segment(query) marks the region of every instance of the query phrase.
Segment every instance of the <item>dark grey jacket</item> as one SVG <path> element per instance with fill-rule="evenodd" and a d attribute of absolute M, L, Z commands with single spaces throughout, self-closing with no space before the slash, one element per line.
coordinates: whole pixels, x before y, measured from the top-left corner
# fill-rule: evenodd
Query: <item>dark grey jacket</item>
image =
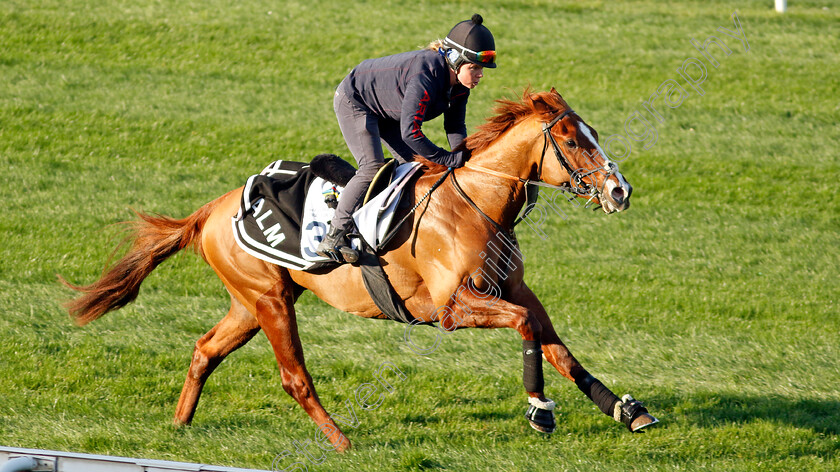
<path fill-rule="evenodd" d="M 465 115 L 469 89 L 460 84 L 449 87 L 450 73 L 444 55 L 432 50 L 418 50 L 364 61 L 352 70 L 339 86 L 340 90 L 355 104 L 380 118 L 398 121 L 403 140 L 415 153 L 440 164 L 451 166 L 462 165 L 466 158 L 462 152 L 453 153 L 435 145 L 423 133 L 421 127 L 424 122 L 443 114 L 445 131 L 451 148 L 457 147 L 466 137 Z"/>

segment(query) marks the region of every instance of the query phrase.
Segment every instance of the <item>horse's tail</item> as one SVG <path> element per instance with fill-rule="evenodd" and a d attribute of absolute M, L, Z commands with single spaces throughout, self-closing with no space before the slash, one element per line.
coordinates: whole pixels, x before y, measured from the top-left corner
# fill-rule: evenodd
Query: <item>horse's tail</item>
<path fill-rule="evenodd" d="M 158 265 L 175 253 L 191 245 L 200 253 L 200 236 L 205 223 L 216 204 L 215 200 L 203 206 L 189 217 L 179 220 L 164 216 L 137 213 L 140 219 L 129 223 L 133 230 L 125 242 L 132 242 L 129 251 L 115 264 L 105 271 L 99 280 L 88 286 L 76 286 L 58 277 L 67 286 L 84 294 L 66 303 L 65 306 L 77 324 L 82 325 L 99 318 L 108 312 L 121 308 L 136 299 L 141 283 Z"/>

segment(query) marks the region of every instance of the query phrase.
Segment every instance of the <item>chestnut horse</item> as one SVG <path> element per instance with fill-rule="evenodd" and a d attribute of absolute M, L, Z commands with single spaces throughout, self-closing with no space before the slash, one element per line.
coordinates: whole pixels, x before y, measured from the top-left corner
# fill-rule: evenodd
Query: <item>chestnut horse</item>
<path fill-rule="evenodd" d="M 379 257 L 394 288 L 412 315 L 421 322 L 439 322 L 442 328 L 513 328 L 523 339 L 524 381 L 530 404 L 527 416 L 535 430 L 554 431 L 553 403 L 543 393 L 542 358 L 579 387 L 602 411 L 635 431 L 658 422 L 640 403 L 627 395 L 621 400 L 582 367 L 558 336 L 544 307 L 523 280 L 523 265 L 509 263 L 520 256 L 513 234 L 514 221 L 526 202 L 526 183 L 565 188 L 602 206 L 606 213 L 627 209 L 632 188 L 599 147 L 596 135 L 553 88 L 550 92 L 532 93 L 526 90 L 520 101 L 499 100 L 496 114 L 464 141 L 473 154 L 465 167 L 454 170 L 406 222 Z M 249 341 L 262 328 L 275 352 L 284 390 L 296 400 L 340 452 L 351 445 L 322 405 L 305 365 L 293 304 L 306 288 L 333 307 L 366 318 L 385 318 L 365 290 L 359 266 L 344 264 L 319 274 L 290 270 L 260 260 L 244 252 L 235 241 L 230 218 L 238 212 L 242 191 L 241 187 L 209 202 L 185 219 L 178 220 L 162 216 L 139 215 L 130 250 L 96 282 L 87 286 L 69 286 L 84 293 L 66 305 L 78 324 L 83 325 L 134 300 L 145 277 L 164 259 L 191 245 L 214 270 L 230 293 L 231 309 L 221 321 L 196 342 L 189 371 L 174 414 L 177 425 L 191 423 L 205 381 L 226 356 Z M 442 177 L 445 168 L 426 162 L 427 172 L 418 179 L 409 197 L 416 202 Z M 484 251 L 500 233 L 508 235 L 509 251 L 489 258 Z M 496 303 L 487 303 L 487 295 L 497 289 Z"/>

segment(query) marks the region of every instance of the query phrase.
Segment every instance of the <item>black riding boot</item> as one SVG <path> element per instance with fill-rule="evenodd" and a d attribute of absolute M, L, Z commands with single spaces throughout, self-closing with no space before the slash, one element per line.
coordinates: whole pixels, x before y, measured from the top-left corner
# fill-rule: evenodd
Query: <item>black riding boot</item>
<path fill-rule="evenodd" d="M 359 255 L 357 251 L 352 248 L 346 238 L 346 230 L 339 229 L 334 226 L 330 225 L 330 229 L 321 241 L 316 249 L 316 253 L 323 257 L 327 257 L 339 263 L 345 262 L 354 263 L 358 261 Z"/>

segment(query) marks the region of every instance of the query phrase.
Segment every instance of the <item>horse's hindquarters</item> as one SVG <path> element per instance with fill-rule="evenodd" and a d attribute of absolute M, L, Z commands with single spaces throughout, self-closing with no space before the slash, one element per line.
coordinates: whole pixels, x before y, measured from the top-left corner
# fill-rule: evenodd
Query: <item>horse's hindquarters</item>
<path fill-rule="evenodd" d="M 201 251 L 204 258 L 217 274 L 229 292 L 241 302 L 252 314 L 256 314 L 256 305 L 260 297 L 271 290 L 279 279 L 279 270 L 285 270 L 263 261 L 244 252 L 235 241 L 231 219 L 238 211 L 243 188 L 241 187 L 221 197 L 218 205 L 208 219 L 202 232 Z"/>

